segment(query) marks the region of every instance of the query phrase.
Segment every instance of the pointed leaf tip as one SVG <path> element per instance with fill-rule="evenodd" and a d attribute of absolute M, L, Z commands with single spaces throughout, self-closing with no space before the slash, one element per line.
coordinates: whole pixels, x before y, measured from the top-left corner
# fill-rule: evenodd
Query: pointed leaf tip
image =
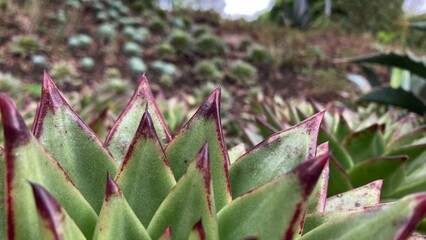
<path fill-rule="evenodd" d="M 120 188 L 118 186 L 108 173 L 107 174 L 106 187 L 105 196 L 105 200 L 108 201 L 110 196 L 120 194 L 121 192 Z"/>
<path fill-rule="evenodd" d="M 18 143 L 23 144 L 27 143 L 31 139 L 31 134 L 24 121 L 22 117 L 17 110 L 15 104 L 12 99 L 5 94 L 1 93 L 0 96 L 0 103 L 1 113 L 5 138 L 6 146 L 13 146 Z"/>
<path fill-rule="evenodd" d="M 147 107 L 141 119 L 141 121 L 136 132 L 136 138 L 141 137 L 145 138 L 145 139 L 149 138 L 153 138 L 157 139 L 158 138 L 154 127 L 154 124 L 151 117 L 150 112 L 149 114 Z"/>
<path fill-rule="evenodd" d="M 202 225 L 202 221 L 200 220 L 194 225 L 193 229 L 193 233 L 194 232 L 198 235 L 198 239 L 201 240 L 206 240 L 206 235 L 204 229 Z"/>
<path fill-rule="evenodd" d="M 220 105 L 221 89 L 222 88 L 218 87 L 209 95 L 193 116 L 185 125 L 185 127 L 191 122 L 195 116 L 202 116 L 206 118 L 212 117 L 215 118 L 219 118 L 220 114 L 219 109 L 220 111 Z"/>
<path fill-rule="evenodd" d="M 34 183 L 30 183 L 32 188 L 38 212 L 43 219 L 47 220 L 50 226 L 49 226 L 52 231 L 55 235 L 55 239 L 61 239 L 59 227 L 57 224 L 56 220 L 62 218 L 57 218 L 62 214 L 60 205 L 57 201 L 45 188 L 38 184 Z"/>
<path fill-rule="evenodd" d="M 323 170 L 323 169 L 329 158 L 331 152 L 327 152 L 327 153 L 306 161 L 300 164 L 295 168 L 291 171 L 298 175 L 299 178 L 301 183 L 304 190 L 304 195 L 308 196 L 315 186 L 315 184 Z"/>
<path fill-rule="evenodd" d="M 39 104 L 46 104 L 51 106 L 55 108 L 57 108 L 63 105 L 65 101 L 59 90 L 48 73 L 44 72 L 43 80 L 42 85 L 42 95 L 46 96 L 40 99 L 45 100 Z"/>

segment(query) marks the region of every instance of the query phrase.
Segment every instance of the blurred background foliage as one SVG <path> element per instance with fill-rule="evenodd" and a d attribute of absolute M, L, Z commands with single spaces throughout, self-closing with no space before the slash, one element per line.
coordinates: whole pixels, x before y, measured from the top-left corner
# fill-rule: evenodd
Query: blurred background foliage
<path fill-rule="evenodd" d="M 180 127 L 190 112 L 218 85 L 222 85 L 223 111 L 226 134 L 234 139 L 229 142 L 236 143 L 245 138 L 244 125 L 237 120 L 240 116 L 247 117 L 253 107 L 252 100 L 264 96 L 278 96 L 271 99 L 314 99 L 322 104 L 338 101 L 356 113 L 359 106 L 369 107 L 368 102 L 382 103 L 384 109 L 395 109 L 403 114 L 416 113 L 418 117 L 424 116 L 426 95 L 425 80 L 426 74 L 424 57 L 426 46 L 425 15 L 410 16 L 402 8 L 403 0 L 352 1 L 338 0 L 282 0 L 270 1 L 267 10 L 262 13 L 253 13 L 249 21 L 226 12 L 231 0 L 76 0 L 50 1 L 32 0 L 22 1 L 0 0 L 0 90 L 8 92 L 18 99 L 18 103 L 27 114 L 26 120 L 30 124 L 35 106 L 34 102 L 40 95 L 40 81 L 43 71 L 47 70 L 75 108 L 80 112 L 86 121 L 92 121 L 107 109 L 110 121 L 114 119 L 129 96 L 139 76 L 144 73 L 149 77 L 155 95 L 161 99 L 161 108 L 174 132 Z"/>

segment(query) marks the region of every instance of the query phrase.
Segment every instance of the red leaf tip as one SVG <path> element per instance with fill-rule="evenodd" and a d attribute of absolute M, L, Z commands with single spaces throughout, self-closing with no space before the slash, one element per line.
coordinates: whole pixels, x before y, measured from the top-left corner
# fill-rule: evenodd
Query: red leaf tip
<path fill-rule="evenodd" d="M 197 239 L 203 240 L 207 239 L 206 238 L 205 232 L 203 226 L 202 227 L 202 222 L 200 219 L 194 226 L 192 230 L 192 231 L 197 233 L 199 238 Z"/>
<path fill-rule="evenodd" d="M 105 195 L 105 200 L 108 201 L 110 196 L 115 195 L 121 194 L 121 191 L 117 184 L 115 182 L 107 172 L 106 188 Z"/>
<path fill-rule="evenodd" d="M 211 193 L 211 178 L 210 165 L 210 161 L 207 141 L 206 141 L 197 154 L 194 160 L 196 163 L 197 168 L 202 172 L 204 179 L 204 184 L 208 195 L 212 194 Z M 211 211 L 211 202 L 209 199 L 209 208 Z"/>
<path fill-rule="evenodd" d="M 42 94 L 41 101 L 43 101 L 39 104 L 44 104 L 50 107 L 57 108 L 65 104 L 65 101 L 62 95 L 50 76 L 45 70 L 43 77 L 42 88 Z"/>
<path fill-rule="evenodd" d="M 141 121 L 136 132 L 136 138 L 142 137 L 146 139 L 151 138 L 158 139 L 152 119 L 150 114 L 148 111 L 148 109 L 146 109 L 141 119 Z"/>
<path fill-rule="evenodd" d="M 324 167 L 328 160 L 330 155 L 330 152 L 327 153 L 319 156 L 308 160 L 300 164 L 292 170 L 292 172 L 298 175 L 299 179 L 304 191 L 304 193 L 306 197 L 310 194 L 314 187 L 319 177 L 322 172 Z"/>
<path fill-rule="evenodd" d="M 30 183 L 32 188 L 37 209 L 41 217 L 47 221 L 51 230 L 54 234 L 56 239 L 61 239 L 59 226 L 57 221 L 61 221 L 63 218 L 61 217 L 62 213 L 60 204 L 57 201 L 45 188 L 38 184 L 34 183 Z"/>
<path fill-rule="evenodd" d="M 194 115 L 188 122 L 184 127 L 185 127 L 192 121 L 194 117 L 203 117 L 207 118 L 212 117 L 218 119 L 220 118 L 220 105 L 221 87 L 219 86 L 209 95 Z"/>
<path fill-rule="evenodd" d="M 416 205 L 414 209 L 413 208 L 413 213 L 410 217 L 405 224 L 405 225 L 394 239 L 396 240 L 400 240 L 407 239 L 410 235 L 415 229 L 417 225 L 423 218 L 426 214 L 426 193 L 418 193 L 405 197 L 408 198 L 413 198 L 416 203 Z"/>
<path fill-rule="evenodd" d="M 28 142 L 31 138 L 31 134 L 24 121 L 22 117 L 17 110 L 15 104 L 12 99 L 5 94 L 0 92 L 0 104 L 2 120 L 6 146 L 6 148 L 14 146 L 17 144 L 24 144 Z"/>

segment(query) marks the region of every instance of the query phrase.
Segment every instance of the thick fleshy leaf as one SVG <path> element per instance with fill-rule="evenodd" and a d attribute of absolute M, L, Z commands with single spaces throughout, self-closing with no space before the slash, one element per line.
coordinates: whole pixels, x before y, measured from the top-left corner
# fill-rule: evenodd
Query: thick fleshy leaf
<path fill-rule="evenodd" d="M 383 53 L 378 53 L 349 59 L 349 61 L 357 63 L 375 63 L 405 69 L 421 77 L 426 78 L 426 61 L 424 58 L 420 58 L 416 56 L 410 52 L 403 54 L 395 52 L 387 52 Z"/>
<path fill-rule="evenodd" d="M 214 202 L 210 170 L 210 163 L 207 143 L 205 143 L 192 162 L 185 173 L 180 179 L 167 197 L 160 206 L 152 219 L 148 227 L 148 232 L 153 239 L 159 239 L 169 226 L 173 239 L 188 239 L 194 225 L 201 219 L 202 226 L 206 237 L 205 239 L 218 239 L 218 231 L 215 206 Z"/>
<path fill-rule="evenodd" d="M 334 150 L 333 151 L 332 154 L 337 161 L 346 169 L 348 169 L 352 167 L 354 163 L 350 156 L 346 150 L 341 144 L 334 136 L 323 129 L 322 128 L 319 132 L 318 139 L 318 143 L 321 143 L 328 142 L 330 149 Z"/>
<path fill-rule="evenodd" d="M 274 133 L 279 131 L 279 130 L 274 128 L 273 126 L 268 123 L 266 119 L 262 118 L 263 117 L 256 116 L 255 119 L 256 124 L 259 130 L 261 135 L 266 138 Z"/>
<path fill-rule="evenodd" d="M 5 154 L 4 150 L 1 146 L 0 149 L 0 236 L 6 236 L 6 198 L 5 200 L 6 188 L 5 184 L 6 182 L 6 171 Z"/>
<path fill-rule="evenodd" d="M 242 144 L 239 144 L 229 150 L 228 151 L 229 158 L 230 160 L 230 164 L 234 163 L 234 162 L 246 152 L 246 149 L 245 144 L 241 143 Z"/>
<path fill-rule="evenodd" d="M 392 204 L 383 206 L 377 209 L 372 209 L 349 215 L 345 217 L 341 217 L 323 224 L 309 232 L 301 238 L 302 240 L 319 239 L 334 239 L 338 240 L 345 239 L 371 239 L 386 240 L 390 239 L 401 240 L 406 239 L 411 233 L 422 219 L 426 212 L 426 193 L 419 194 L 408 196 Z"/>
<path fill-rule="evenodd" d="M 396 89 L 391 87 L 381 87 L 372 90 L 372 91 L 360 97 L 359 100 L 360 101 L 376 102 L 379 103 L 392 105 L 404 108 L 412 112 L 422 115 L 426 112 L 426 105 L 416 96 L 412 93 L 404 90 L 400 88 Z"/>
<path fill-rule="evenodd" d="M 349 190 L 353 188 L 353 186 L 350 178 L 347 172 L 333 156 L 330 157 L 329 168 L 329 176 L 328 187 L 328 191 L 327 195 L 332 196 Z"/>
<path fill-rule="evenodd" d="M 60 203 L 76 223 L 87 238 L 91 239 L 96 222 L 97 216 L 94 210 L 77 189 L 55 159 L 51 157 L 33 136 L 16 109 L 12 100 L 5 95 L 0 95 L 0 105 L 5 137 L 6 167 L 7 171 L 6 176 L 7 228 L 9 238 L 14 239 L 40 239 L 37 212 L 33 194 L 29 181 L 43 185 Z"/>
<path fill-rule="evenodd" d="M 140 79 L 136 89 L 132 97 L 112 128 L 105 141 L 105 145 L 110 151 L 118 163 L 122 162 L 139 124 L 141 118 L 147 105 L 153 119 L 154 125 L 159 138 L 164 145 L 168 143 L 171 139 L 170 132 L 156 103 L 149 86 L 147 78 L 143 75 Z"/>
<path fill-rule="evenodd" d="M 206 238 L 204 229 L 202 225 L 201 221 L 200 221 L 196 223 L 193 228 L 188 239 L 189 240 L 205 240 Z"/>
<path fill-rule="evenodd" d="M 328 154 L 303 162 L 291 171 L 252 191 L 237 198 L 218 213 L 218 219 L 220 235 L 220 240 L 227 240 L 242 239 L 250 237 L 255 237 L 259 239 L 282 239 L 291 240 L 300 233 L 303 225 L 303 219 L 307 209 L 307 200 L 319 177 L 328 159 Z"/>
<path fill-rule="evenodd" d="M 170 142 L 165 151 L 176 180 L 179 180 L 184 173 L 191 161 L 196 156 L 198 149 L 200 149 L 204 142 L 207 141 L 209 146 L 209 152 L 211 163 L 211 172 L 213 181 L 214 197 L 216 205 L 216 210 L 218 211 L 232 200 L 228 174 L 229 160 L 227 149 L 224 140 L 220 117 L 220 87 L 212 92 L 190 120 L 183 127 L 175 138 Z"/>
<path fill-rule="evenodd" d="M 409 173 L 410 173 L 416 170 L 425 162 L 426 156 L 426 144 L 421 144 L 417 145 L 412 145 L 400 147 L 392 150 L 384 154 L 387 156 L 404 155 L 408 156 L 407 169 Z"/>
<path fill-rule="evenodd" d="M 41 237 L 40 239 L 49 240 L 73 240 L 86 239 L 82 232 L 80 230 L 75 223 L 66 212 L 47 190 L 38 184 L 32 183 L 31 185 L 33 191 L 37 209 L 39 220 L 39 225 L 40 229 Z"/>
<path fill-rule="evenodd" d="M 109 175 L 107 177 L 105 193 L 105 198 L 98 220 L 94 234 L 93 240 L 119 240 L 117 239 L 130 240 L 136 239 L 145 240 L 149 240 L 151 239 L 146 229 L 140 222 L 135 214 L 130 207 L 118 186 Z"/>
<path fill-rule="evenodd" d="M 103 147 L 101 142 L 94 132 L 88 127 L 72 109 L 68 104 L 59 91 L 48 74 L 44 73 L 42 95 L 33 127 L 33 132 L 35 136 L 46 149 L 52 154 L 74 183 L 79 190 L 96 211 L 99 212 L 102 204 L 103 194 L 104 178 L 107 171 L 114 175 L 117 173 L 117 164 L 106 149 Z"/>
<path fill-rule="evenodd" d="M 144 226 L 148 226 L 151 219 L 157 209 L 175 184 L 175 180 L 167 161 L 159 140 L 156 134 L 152 120 L 148 111 L 146 111 L 143 116 L 135 136 L 124 159 L 116 180 L 128 202 L 139 219 Z"/>
<path fill-rule="evenodd" d="M 308 203 L 308 213 L 315 212 L 323 212 L 326 204 L 328 186 L 329 172 L 329 164 L 327 163 L 324 167 L 322 172 L 309 198 Z M 317 147 L 317 149 L 316 156 L 320 156 L 329 152 L 329 150 L 328 143 L 324 143 Z"/>
<path fill-rule="evenodd" d="M 235 198 L 289 171 L 302 162 L 315 156 L 318 131 L 325 112 L 321 112 L 290 128 L 275 134 L 265 140 L 247 152 L 236 161 L 231 167 L 229 172 L 233 197 Z"/>
<path fill-rule="evenodd" d="M 394 156 L 392 157 L 382 157 L 370 159 L 363 162 L 355 166 L 354 168 L 350 169 L 348 173 L 351 178 L 352 182 L 355 187 L 361 186 L 373 181 L 380 179 L 385 179 L 384 184 L 387 184 L 386 179 L 402 166 L 407 159 L 407 156 Z"/>
<path fill-rule="evenodd" d="M 421 137 L 426 135 L 426 125 L 423 125 L 419 127 L 410 131 L 410 132 L 404 134 L 393 140 L 389 145 L 393 148 L 411 144 L 413 142 L 417 139 L 421 138 Z"/>
<path fill-rule="evenodd" d="M 365 207 L 348 209 L 343 210 L 327 211 L 309 214 L 306 215 L 304 223 L 303 234 L 301 235 L 304 235 L 313 229 L 321 225 L 330 221 L 332 221 L 338 218 L 349 216 L 356 213 L 364 212 L 368 210 L 381 208 L 383 204 L 379 204 L 377 205 L 369 206 Z"/>
<path fill-rule="evenodd" d="M 343 141 L 345 137 L 349 136 L 352 132 L 352 131 L 349 126 L 344 117 L 345 116 L 341 114 L 337 114 L 334 116 L 335 120 L 335 125 L 333 130 L 334 134 L 339 142 Z"/>
<path fill-rule="evenodd" d="M 362 207 L 375 205 L 380 202 L 380 192 L 383 180 L 378 180 L 358 188 L 327 198 L 326 202 L 325 211 L 343 210 Z"/>
<path fill-rule="evenodd" d="M 378 125 L 372 125 L 372 126 L 360 131 L 354 133 L 350 135 L 344 140 L 343 145 L 346 149 L 355 164 L 359 163 L 370 158 L 383 155 L 384 149 L 384 141 L 383 136 L 381 131 L 383 127 Z"/>

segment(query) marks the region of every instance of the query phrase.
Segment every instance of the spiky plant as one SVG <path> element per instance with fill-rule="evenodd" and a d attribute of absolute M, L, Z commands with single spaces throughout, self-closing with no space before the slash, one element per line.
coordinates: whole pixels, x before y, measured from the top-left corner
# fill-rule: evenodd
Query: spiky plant
<path fill-rule="evenodd" d="M 383 111 L 379 108 L 372 105 L 367 108 L 361 108 L 356 112 L 348 108 L 335 103 L 325 107 L 317 103 L 300 102 L 294 103 L 266 100 L 256 105 L 257 111 L 262 114 L 256 117 L 256 122 L 259 127 L 261 136 L 265 137 L 280 129 L 293 125 L 315 112 L 327 109 L 325 120 L 322 125 L 322 129 L 319 133 L 319 142 L 328 142 L 333 150 L 330 167 L 331 171 L 330 175 L 329 194 L 333 195 L 365 184 L 378 179 L 384 179 L 383 198 L 399 198 L 412 193 L 426 190 L 425 172 L 426 168 L 426 127 L 424 119 L 393 109 L 389 111 Z M 253 139 L 254 134 L 249 132 Z"/>
<path fill-rule="evenodd" d="M 142 78 L 133 96 L 103 143 L 70 107 L 48 75 L 43 79 L 43 92 L 32 132 L 25 125 L 12 100 L 4 94 L 0 94 L 0 107 L 6 141 L 0 174 L 6 181 L 1 182 L 0 209 L 0 236 L 9 239 L 239 239 L 366 239 L 407 239 L 426 211 L 426 193 L 412 195 L 391 204 L 377 205 L 380 182 L 376 182 L 359 190 L 348 193 L 338 199 L 326 199 L 328 146 L 324 144 L 317 148 L 316 143 L 319 128 L 324 112 L 319 113 L 291 128 L 277 133 L 244 154 L 241 148 L 234 149 L 230 160 L 224 141 L 219 114 L 220 98 L 220 88 L 214 90 L 194 115 L 172 139 L 154 100 L 146 78 Z"/>

